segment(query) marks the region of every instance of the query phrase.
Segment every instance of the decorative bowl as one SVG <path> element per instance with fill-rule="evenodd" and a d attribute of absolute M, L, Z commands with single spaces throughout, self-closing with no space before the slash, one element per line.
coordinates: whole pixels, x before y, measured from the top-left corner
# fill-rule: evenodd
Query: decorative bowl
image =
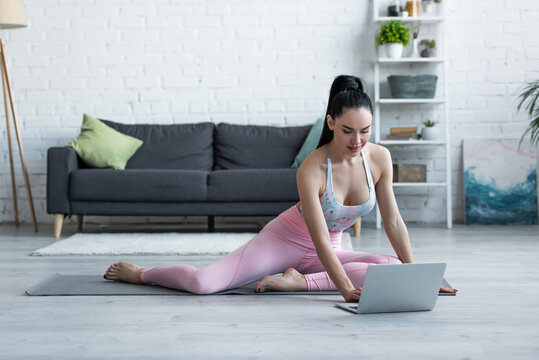
<path fill-rule="evenodd" d="M 420 75 L 390 75 L 387 79 L 392 98 L 434 98 L 436 90 L 437 79 L 437 75 L 425 74 Z"/>

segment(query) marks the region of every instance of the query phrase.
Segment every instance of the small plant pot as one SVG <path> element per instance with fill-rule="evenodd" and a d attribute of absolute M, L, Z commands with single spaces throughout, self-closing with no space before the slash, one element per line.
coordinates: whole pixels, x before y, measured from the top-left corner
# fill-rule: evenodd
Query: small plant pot
<path fill-rule="evenodd" d="M 423 127 L 421 131 L 421 138 L 424 140 L 429 140 L 434 141 L 441 140 L 441 134 L 438 129 L 439 128 L 435 126 L 433 127 Z"/>
<path fill-rule="evenodd" d="M 420 56 L 426 58 L 436 57 L 436 49 L 434 48 L 426 48 L 426 47 L 422 49 L 420 53 Z"/>
<path fill-rule="evenodd" d="M 387 43 L 383 46 L 385 46 L 386 53 L 389 58 L 393 58 L 393 59 L 397 58 L 401 58 L 403 51 L 403 45 L 400 43 Z"/>

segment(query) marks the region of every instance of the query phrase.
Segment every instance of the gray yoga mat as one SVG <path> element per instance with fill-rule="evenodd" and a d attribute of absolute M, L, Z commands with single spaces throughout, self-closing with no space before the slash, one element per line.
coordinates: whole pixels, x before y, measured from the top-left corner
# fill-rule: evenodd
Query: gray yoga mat
<path fill-rule="evenodd" d="M 102 275 L 65 275 L 57 273 L 47 279 L 39 283 L 26 291 L 29 296 L 107 296 L 130 295 L 179 295 L 189 296 L 197 295 L 188 292 L 151 285 L 139 284 L 131 284 L 105 280 Z M 269 292 L 257 293 L 252 290 L 257 282 L 254 282 L 243 287 L 212 294 L 213 295 L 227 295 L 231 294 L 240 295 L 341 295 L 338 291 L 283 292 Z M 444 279 L 442 285 L 452 288 Z M 448 293 L 441 293 L 438 295 L 456 295 Z"/>

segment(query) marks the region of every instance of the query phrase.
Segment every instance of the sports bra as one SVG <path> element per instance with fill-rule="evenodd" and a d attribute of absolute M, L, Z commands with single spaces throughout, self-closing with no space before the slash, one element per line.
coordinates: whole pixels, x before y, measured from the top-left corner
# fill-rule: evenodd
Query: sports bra
<path fill-rule="evenodd" d="M 329 232 L 341 232 L 353 225 L 359 218 L 367 214 L 373 209 L 376 202 L 376 196 L 371 173 L 366 158 L 361 149 L 361 152 L 366 172 L 369 189 L 369 199 L 365 203 L 354 206 L 347 206 L 339 203 L 336 199 L 334 195 L 332 177 L 332 169 L 329 150 L 329 144 L 327 147 L 327 162 L 328 166 L 326 187 L 320 199 L 321 204 Z M 301 204 L 300 205 L 300 213 L 302 213 Z"/>

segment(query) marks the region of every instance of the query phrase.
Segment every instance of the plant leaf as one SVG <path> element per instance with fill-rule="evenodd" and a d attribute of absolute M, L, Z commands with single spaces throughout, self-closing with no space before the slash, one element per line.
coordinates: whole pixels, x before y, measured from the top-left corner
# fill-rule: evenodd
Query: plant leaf
<path fill-rule="evenodd" d="M 535 80 L 525 85 L 518 97 L 519 102 L 517 108 L 517 112 L 520 112 L 523 107 L 530 120 L 528 127 L 523 134 L 519 142 L 519 147 L 524 139 L 529 133 L 532 144 L 537 145 L 539 142 L 539 105 L 537 102 L 539 98 L 539 80 Z"/>

